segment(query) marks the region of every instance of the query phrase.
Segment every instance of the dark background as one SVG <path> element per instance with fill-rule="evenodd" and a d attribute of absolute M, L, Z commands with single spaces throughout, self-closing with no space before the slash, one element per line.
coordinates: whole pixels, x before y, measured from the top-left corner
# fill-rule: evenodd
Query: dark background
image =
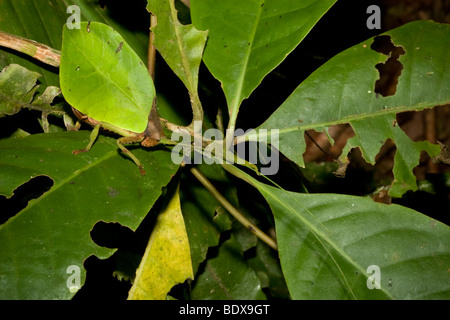
<path fill-rule="evenodd" d="M 245 130 L 259 126 L 292 92 L 308 75 L 336 54 L 362 41 L 413 20 L 426 19 L 450 23 L 450 0 L 338 0 L 336 4 L 329 10 L 300 45 L 276 68 L 265 78 L 261 84 L 241 106 L 237 126 Z M 283 160 L 276 181 L 287 189 L 299 191 L 303 182 L 311 192 L 329 192 L 351 194 L 362 196 L 372 195 L 376 201 L 400 203 L 449 224 L 450 186 L 450 171 L 448 166 L 436 164 L 425 155 L 415 173 L 423 186 L 418 192 L 408 192 L 401 200 L 372 194 L 378 187 L 389 185 L 396 146 L 388 141 L 381 151 L 375 166 L 367 165 L 357 150 L 350 154 L 351 163 L 344 179 L 337 178 L 331 173 L 337 169 L 333 159 L 337 158 L 345 142 L 353 134 L 349 126 L 339 126 L 335 131 L 336 146 L 331 146 L 321 133 L 309 132 L 310 137 L 305 137 L 308 144 L 304 159 L 308 162 L 305 169 L 300 169 L 287 159 Z M 428 111 L 404 113 L 398 117 L 398 123 L 413 140 L 435 139 L 450 145 L 450 113 L 448 105 Z M 110 278 L 115 264 L 91 257 L 84 263 L 88 273 L 86 284 L 75 297 L 79 299 L 101 298 L 125 299 L 130 285 Z M 180 115 L 189 122 L 191 116 L 188 96 L 184 87 L 159 55 L 156 64 L 156 85 L 172 104 L 178 106 Z M 98 2 L 125 26 L 136 31 L 147 31 L 149 23 L 148 16 L 145 10 L 147 0 L 122 1 L 116 0 L 102 0 Z M 8 208 L 10 217 L 25 206 L 30 198 L 37 197 L 51 187 L 51 179 L 39 177 L 20 187 L 11 200 L 0 196 L 0 205 L 2 209 Z M 210 118 L 214 120 L 218 106 L 226 110 L 225 99 L 218 83 L 202 64 L 199 84 L 202 103 Z M 31 133 L 42 132 L 35 117 L 30 117 L 31 113 L 26 111 L 7 120 L 0 120 L 0 139 L 7 136 L 18 126 Z M 246 196 L 240 198 L 243 206 L 255 207 L 255 203 L 265 203 L 264 199 L 252 188 L 236 179 L 240 193 Z M 382 21 L 380 30 L 369 30 L 365 24 L 370 15 L 365 12 L 370 5 L 378 5 L 381 10 Z M 120 228 L 115 231 L 110 229 L 102 232 L 122 241 L 131 237 Z M 183 16 L 188 22 L 189 17 Z"/>

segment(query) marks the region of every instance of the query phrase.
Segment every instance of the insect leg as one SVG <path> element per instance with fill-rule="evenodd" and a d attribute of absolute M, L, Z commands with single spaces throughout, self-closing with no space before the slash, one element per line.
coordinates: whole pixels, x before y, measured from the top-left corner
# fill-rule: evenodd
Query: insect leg
<path fill-rule="evenodd" d="M 90 136 L 90 140 L 88 144 L 85 148 L 80 150 L 75 150 L 71 152 L 74 154 L 78 154 L 80 153 L 89 151 L 94 143 L 98 135 L 100 127 L 100 125 L 96 125 L 91 132 Z"/>
<path fill-rule="evenodd" d="M 134 162 L 139 168 L 141 175 L 145 175 L 146 174 L 142 167 L 141 163 L 137 157 L 132 154 L 129 150 L 125 148 L 124 144 L 126 144 L 143 141 L 142 140 L 142 138 L 136 139 L 134 138 L 130 139 L 130 137 L 122 137 L 116 140 L 118 146 L 124 154 L 131 158 Z"/>

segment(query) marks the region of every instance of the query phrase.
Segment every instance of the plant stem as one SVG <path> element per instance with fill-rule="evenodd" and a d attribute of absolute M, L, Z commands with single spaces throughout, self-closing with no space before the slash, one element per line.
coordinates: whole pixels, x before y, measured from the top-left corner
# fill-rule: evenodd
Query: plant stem
<path fill-rule="evenodd" d="M 151 29 L 155 27 L 157 23 L 157 19 L 155 15 L 151 13 L 150 14 L 150 32 L 149 41 L 147 62 L 149 73 L 154 81 L 155 63 L 156 49 L 154 45 L 154 33 Z"/>
<path fill-rule="evenodd" d="M 155 71 L 156 48 L 154 44 L 154 33 L 152 29 L 156 26 L 157 22 L 157 18 L 154 14 L 150 13 L 150 29 L 148 51 L 147 62 L 148 66 L 147 67 L 150 75 L 154 83 Z M 163 130 L 163 126 L 156 106 L 156 96 L 153 101 L 153 105 L 150 112 L 148 119 L 148 126 L 154 129 L 150 131 L 150 135 L 154 137 L 155 139 L 160 141 L 161 139 L 165 138 Z"/>
<path fill-rule="evenodd" d="M 189 90 L 189 94 L 192 108 L 193 112 L 193 118 L 192 122 L 189 126 L 189 128 L 194 129 L 194 123 L 195 121 L 199 121 L 203 123 L 203 110 L 201 102 L 198 93 L 197 89 L 191 89 L 193 90 Z M 195 132 L 198 133 L 200 132 Z"/>
<path fill-rule="evenodd" d="M 230 203 L 228 201 L 201 172 L 195 167 L 191 167 L 190 171 L 226 210 L 235 218 L 242 224 L 251 232 L 268 245 L 275 250 L 277 250 L 277 245 L 273 239 L 266 234 L 253 224 L 244 216 Z"/>
<path fill-rule="evenodd" d="M 47 64 L 55 67 L 59 67 L 60 63 L 60 58 L 61 52 L 50 47 L 32 40 L 27 39 L 0 31 L 0 46 L 6 47 L 20 52 L 28 55 L 38 60 Z"/>
<path fill-rule="evenodd" d="M 216 124 L 217 128 L 221 131 L 223 136 L 225 136 L 225 131 L 223 123 L 223 112 L 221 107 L 219 105 L 218 111 L 216 117 Z"/>

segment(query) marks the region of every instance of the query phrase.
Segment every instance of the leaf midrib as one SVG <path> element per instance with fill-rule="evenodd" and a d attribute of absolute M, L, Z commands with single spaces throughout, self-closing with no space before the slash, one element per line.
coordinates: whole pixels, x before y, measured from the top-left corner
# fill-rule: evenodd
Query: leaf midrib
<path fill-rule="evenodd" d="M 316 236 L 318 240 L 322 239 L 329 245 L 343 258 L 350 263 L 363 275 L 366 271 L 350 257 L 333 241 L 322 232 L 320 231 L 313 225 L 301 215 L 297 213 L 295 209 L 285 203 L 275 195 L 262 183 L 260 183 L 254 179 L 237 168 L 238 167 L 231 166 L 232 170 L 229 171 L 248 182 L 258 189 L 261 193 L 265 193 L 296 217 L 298 217 L 303 224 L 308 227 L 311 232 Z M 344 282 L 350 294 L 357 298 L 354 294 L 353 291 L 348 283 L 344 273 L 341 269 L 339 265 L 336 265 L 343 277 Z M 391 293 L 387 291 L 383 286 L 381 289 L 385 295 L 391 299 L 395 299 L 394 298 Z M 312 215 L 312 214 L 305 206 L 295 199 L 292 199 L 297 203 L 302 206 L 304 210 L 305 210 Z M 337 264 L 336 260 L 334 258 L 329 252 L 326 246 L 322 244 L 325 250 L 329 254 L 331 259 Z M 287 193 L 289 196 L 291 195 Z"/>
<path fill-rule="evenodd" d="M 329 252 L 326 246 L 322 243 L 320 239 L 324 240 L 337 252 L 347 261 L 351 263 L 358 270 L 363 274 L 365 273 L 365 270 L 362 268 L 352 259 L 344 252 L 332 241 L 307 220 L 305 219 L 292 208 L 293 207 L 288 206 L 271 192 L 264 184 L 257 181 L 236 167 L 234 166 L 229 166 L 231 172 L 242 179 L 243 179 L 252 185 L 256 188 L 263 194 L 263 191 L 271 197 L 285 208 L 295 216 L 299 218 L 301 222 L 309 228 L 309 229 L 321 244 L 329 255 L 344 278 L 344 281 L 349 293 L 357 299 L 357 298 L 354 294 L 352 289 L 348 283 L 347 279 L 334 258 Z M 312 215 L 312 213 L 301 203 L 294 198 L 292 199 L 305 209 L 308 213 Z M 381 290 L 389 297 L 393 299 L 392 295 L 383 288 L 379 290 Z M 293 197 L 288 193 L 286 194 L 291 197 Z"/>
<path fill-rule="evenodd" d="M 182 25 L 178 22 L 177 12 L 175 8 L 175 5 L 173 1 L 169 1 L 169 3 L 171 14 L 172 23 L 176 37 L 179 52 L 183 65 L 183 69 L 189 88 L 188 87 L 189 92 L 193 92 L 197 90 L 196 89 L 194 84 L 193 79 L 189 65 L 189 63 L 186 52 L 185 53 L 185 48 L 183 44 L 181 32 Z"/>
<path fill-rule="evenodd" d="M 429 102 L 419 106 L 413 107 L 404 106 L 391 108 L 377 111 L 369 113 L 352 115 L 341 119 L 327 121 L 308 124 L 303 124 L 299 123 L 299 125 L 284 127 L 282 129 L 276 128 L 270 128 L 264 123 L 254 131 L 251 131 L 247 134 L 237 137 L 237 143 L 243 142 L 243 140 L 257 140 L 259 136 L 259 138 L 265 138 L 270 132 L 262 133 L 257 132 L 257 129 L 278 129 L 278 134 L 286 134 L 292 132 L 300 131 L 304 131 L 314 129 L 327 127 L 335 125 L 351 123 L 351 122 L 383 116 L 395 114 L 403 112 L 414 111 L 419 111 L 423 109 L 430 108 L 443 103 L 442 101 L 436 101 L 432 102 Z"/>
<path fill-rule="evenodd" d="M 295 216 L 299 218 L 303 224 L 307 226 L 310 230 L 322 239 L 328 244 L 342 257 L 347 261 L 353 265 L 361 273 L 363 274 L 367 271 L 357 263 L 331 239 L 328 237 L 307 220 L 303 218 L 301 214 L 299 213 L 293 208 L 289 206 L 279 199 L 269 190 L 261 184 L 258 183 L 259 187 L 257 188 L 264 190 L 268 194 L 283 207 Z M 390 292 L 386 291 L 384 287 L 380 289 L 391 299 L 394 299 Z M 304 210 L 305 210 L 312 215 L 306 207 L 301 204 Z M 336 263 L 334 257 L 331 256 L 332 260 Z M 351 291 L 353 296 L 353 291 L 349 288 L 347 288 Z M 329 251 L 325 248 L 324 248 L 327 252 Z M 343 280 L 347 283 L 346 279 Z M 297 203 L 299 201 L 295 200 Z M 339 269 L 341 267 L 337 266 Z"/>
<path fill-rule="evenodd" d="M 237 82 L 237 90 L 232 99 L 231 102 L 230 118 L 228 128 L 230 132 L 234 132 L 236 121 L 237 116 L 239 109 L 240 104 L 242 100 L 242 94 L 244 83 L 245 78 L 247 74 L 247 70 L 255 38 L 262 12 L 262 7 L 259 7 L 258 14 L 254 21 L 254 26 L 249 38 L 249 44 L 248 49 L 245 56 L 244 63 L 241 70 L 241 75 Z"/>
<path fill-rule="evenodd" d="M 80 168 L 81 169 L 74 170 L 72 174 L 54 184 L 49 190 L 36 199 L 33 199 L 28 202 L 26 207 L 5 222 L 4 224 L 0 225 L 0 231 L 4 228 L 14 220 L 23 214 L 23 213 L 32 208 L 61 188 L 65 186 L 71 182 L 74 178 L 107 160 L 114 156 L 114 155 L 118 153 L 114 150 L 108 152 L 103 156 L 96 159 L 87 165 Z M 55 181 L 51 174 L 45 173 L 40 173 L 34 177 L 42 175 L 47 176 L 54 181 Z"/>
<path fill-rule="evenodd" d="M 128 92 L 127 92 L 117 83 L 111 78 L 108 74 L 104 73 L 102 69 L 99 69 L 98 65 L 95 64 L 89 59 L 88 58 L 83 51 L 79 49 L 79 47 L 75 44 L 74 46 L 78 52 L 79 53 L 85 58 L 84 61 L 86 61 L 97 71 L 104 77 L 107 79 L 117 88 L 131 101 L 132 101 L 135 106 L 140 110 L 142 110 L 142 109 Z M 129 44 L 126 44 L 124 38 L 123 40 L 123 46 L 124 46 Z M 101 119 L 97 119 L 95 120 L 99 120 Z"/>

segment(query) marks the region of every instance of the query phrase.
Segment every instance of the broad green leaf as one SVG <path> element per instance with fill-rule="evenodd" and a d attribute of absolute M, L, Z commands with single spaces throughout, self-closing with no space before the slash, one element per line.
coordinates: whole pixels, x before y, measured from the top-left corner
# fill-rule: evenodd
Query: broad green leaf
<path fill-rule="evenodd" d="M 174 0 L 149 0 L 146 8 L 157 17 L 157 25 L 151 29 L 155 35 L 154 45 L 167 63 L 184 84 L 189 91 L 191 98 L 198 100 L 197 93 L 199 68 L 207 36 L 207 32 L 198 30 L 192 25 L 182 25 L 178 20 Z M 193 105 L 194 109 L 194 120 L 201 120 L 202 112 L 198 101 L 197 106 Z"/>
<path fill-rule="evenodd" d="M 303 194 L 290 192 L 261 183 L 239 171 L 235 173 L 253 184 L 263 195 L 272 209 L 276 224 L 277 240 L 282 268 L 292 299 L 450 299 L 450 283 L 448 275 L 448 267 L 450 263 L 450 230 L 448 226 L 408 208 L 396 205 L 388 205 L 377 203 L 368 198 L 333 194 Z M 373 276 L 372 266 L 378 267 L 380 272 L 380 289 L 372 288 L 367 285 L 368 277 Z"/>
<path fill-rule="evenodd" d="M 399 61 L 403 66 L 394 95 L 384 97 L 375 93 L 375 83 L 380 76 L 375 66 L 379 63 L 384 63 L 388 57 L 371 49 L 373 38 L 352 47 L 331 59 L 307 78 L 259 129 L 279 129 L 279 150 L 303 167 L 302 155 L 305 150 L 304 131 L 310 129 L 321 130 L 335 124 L 350 123 L 355 132 L 355 137 L 349 140 L 342 157 L 346 156 L 350 148 L 358 147 L 367 161 L 373 164 L 380 148 L 387 139 L 392 139 L 397 145 L 394 170 L 394 182 L 389 194 L 398 197 L 408 190 L 416 190 L 416 184 L 412 170 L 418 163 L 421 151 L 425 151 L 434 157 L 439 151 L 439 147 L 426 142 L 412 142 L 396 123 L 395 115 L 399 112 L 422 109 L 450 102 L 450 57 L 448 53 L 448 44 L 450 40 L 450 26 L 429 21 L 416 21 L 385 33 L 389 36 L 395 46 L 401 46 L 406 53 L 400 56 Z"/>
<path fill-rule="evenodd" d="M 237 240 L 232 235 L 231 238 L 223 243 L 220 247 L 217 257 L 210 259 L 206 262 L 204 272 L 198 276 L 191 294 L 192 300 L 261 300 L 266 298 L 261 289 L 261 284 L 255 272 L 246 262 L 243 258 L 242 252 L 242 248 Z"/>
<path fill-rule="evenodd" d="M 179 193 L 177 188 L 164 209 L 158 216 L 156 224 L 153 230 L 149 241 L 140 265 L 136 272 L 136 276 L 132 287 L 129 292 L 128 300 L 162 300 L 166 299 L 167 294 L 174 285 L 184 282 L 187 279 L 193 279 L 194 277 L 191 260 L 189 244 L 180 204 Z"/>
<path fill-rule="evenodd" d="M 61 56 L 60 75 L 61 90 L 68 103 L 81 112 L 98 121 L 105 122 L 129 131 L 140 133 L 146 129 L 149 115 L 155 95 L 155 91 L 152 79 L 146 67 L 133 50 L 126 42 L 121 35 L 105 24 L 95 22 L 89 23 L 83 22 L 80 29 L 70 29 L 65 25 L 63 33 L 63 43 Z"/>
<path fill-rule="evenodd" d="M 264 77 L 280 63 L 304 38 L 325 12 L 334 4 L 337 0 L 312 0 L 302 1 L 280 0 L 251 0 L 247 1 L 233 0 L 224 1 L 192 0 L 191 5 L 192 20 L 196 28 L 209 31 L 207 44 L 205 50 L 203 60 L 210 71 L 222 84 L 229 108 L 230 120 L 229 130 L 233 130 L 240 105 L 260 83 Z"/>
<path fill-rule="evenodd" d="M 66 270 L 72 265 L 80 268 L 80 284 L 83 285 L 85 278 L 83 262 L 88 256 L 95 255 L 103 260 L 108 257 L 116 250 L 95 245 L 90 236 L 90 232 L 98 221 L 116 222 L 135 230 L 161 193 L 161 188 L 167 184 L 178 167 L 172 163 L 169 152 L 161 150 L 150 151 L 138 149 L 132 151 L 148 169 L 145 177 L 140 174 L 134 163 L 120 154 L 114 139 L 99 136 L 94 147 L 89 152 L 73 156 L 72 151 L 84 146 L 89 139 L 89 131 L 31 135 L 25 138 L 8 138 L 0 141 L 0 194 L 11 197 L 16 188 L 37 176 L 47 176 L 54 181 L 51 189 L 38 198 L 30 201 L 27 206 L 0 226 L 0 283 L 0 299 L 67 299 L 73 296 L 67 285 L 71 273 Z"/>

